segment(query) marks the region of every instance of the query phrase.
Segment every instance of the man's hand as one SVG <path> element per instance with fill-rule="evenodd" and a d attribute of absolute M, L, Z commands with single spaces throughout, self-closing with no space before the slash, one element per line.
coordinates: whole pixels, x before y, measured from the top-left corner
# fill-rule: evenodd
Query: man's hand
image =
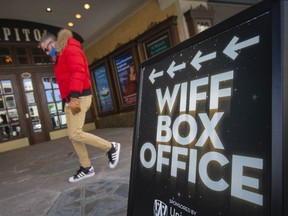
<path fill-rule="evenodd" d="M 73 115 L 78 114 L 81 110 L 80 106 L 80 102 L 78 98 L 71 98 L 70 103 L 70 108 Z"/>

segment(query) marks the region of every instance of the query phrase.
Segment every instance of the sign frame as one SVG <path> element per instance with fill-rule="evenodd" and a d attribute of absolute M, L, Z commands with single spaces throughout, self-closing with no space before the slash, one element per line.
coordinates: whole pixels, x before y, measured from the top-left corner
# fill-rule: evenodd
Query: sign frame
<path fill-rule="evenodd" d="M 271 1 L 264 1 L 232 17 L 220 24 L 209 29 L 182 43 L 177 46 L 162 53 L 148 60 L 140 65 L 138 96 L 137 109 L 135 121 L 131 166 L 128 206 L 128 216 L 134 216 L 135 208 L 138 208 L 134 204 L 136 197 L 135 193 L 136 188 L 139 184 L 135 176 L 137 167 L 136 166 L 139 149 L 137 145 L 140 133 L 140 116 L 143 110 L 141 97 L 144 91 L 143 83 L 145 67 L 155 64 L 165 58 L 194 45 L 206 39 L 214 36 L 252 19 L 257 16 L 267 12 L 271 12 L 271 24 L 271 38 L 273 42 L 273 47 L 271 44 L 271 75 L 272 79 L 271 84 L 271 157 L 271 164 L 270 171 L 271 181 L 270 196 L 271 202 L 265 205 L 270 205 L 268 215 L 275 216 L 286 215 L 287 209 L 284 204 L 287 199 L 287 186 L 284 186 L 285 179 L 287 180 L 287 169 L 283 170 L 287 166 L 287 117 L 287 92 L 287 75 L 285 75 L 285 69 L 287 74 L 287 62 L 284 67 L 284 58 L 287 57 L 287 52 L 283 56 L 282 48 L 284 43 L 287 49 L 287 43 L 280 39 L 283 32 L 281 30 L 283 23 L 283 16 L 281 19 L 280 15 L 284 16 L 280 6 L 284 1 L 279 2 Z M 162 204 L 154 203 L 154 207 Z M 284 38 L 287 39 L 287 32 Z M 281 125 L 281 129 L 279 131 L 279 125 Z M 142 209 L 138 209 L 140 213 Z"/>
<path fill-rule="evenodd" d="M 172 47 L 172 42 L 171 37 L 168 30 L 163 32 L 162 32 L 156 35 L 152 38 L 151 39 L 144 42 L 143 43 L 144 51 L 146 60 L 147 59 L 148 59 L 163 52 L 168 49 Z M 168 43 L 168 47 L 165 49 L 158 52 L 154 54 L 150 54 L 150 52 L 148 46 L 152 45 L 155 42 L 157 46 L 157 42 L 162 42 L 164 37 L 167 37 Z"/>
<path fill-rule="evenodd" d="M 147 44 L 157 40 L 163 36 L 163 35 L 167 35 L 169 42 L 170 47 L 168 49 L 178 44 L 179 42 L 179 38 L 177 28 L 177 18 L 176 16 L 172 16 L 159 23 L 151 23 L 151 27 L 145 32 L 137 38 L 136 38 L 139 54 L 141 58 L 141 61 L 146 61 L 149 57 L 147 54 L 146 46 Z"/>

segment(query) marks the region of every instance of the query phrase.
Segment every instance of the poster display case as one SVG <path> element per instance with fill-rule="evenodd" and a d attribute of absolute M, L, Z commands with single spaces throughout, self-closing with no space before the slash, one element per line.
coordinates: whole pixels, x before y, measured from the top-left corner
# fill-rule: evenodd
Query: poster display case
<path fill-rule="evenodd" d="M 131 109 L 135 108 L 137 96 L 137 79 L 139 60 L 135 41 L 131 41 L 115 50 L 109 57 L 113 73 L 115 84 L 117 91 L 118 101 L 120 106 L 120 110 L 124 110 Z"/>
<path fill-rule="evenodd" d="M 112 114 L 116 112 L 117 111 L 117 107 L 116 102 L 114 96 L 114 92 L 111 80 L 111 70 L 108 63 L 108 60 L 109 59 L 105 58 L 98 61 L 94 62 L 91 68 L 93 84 L 96 95 L 97 105 L 97 109 L 99 116 L 102 116 Z"/>

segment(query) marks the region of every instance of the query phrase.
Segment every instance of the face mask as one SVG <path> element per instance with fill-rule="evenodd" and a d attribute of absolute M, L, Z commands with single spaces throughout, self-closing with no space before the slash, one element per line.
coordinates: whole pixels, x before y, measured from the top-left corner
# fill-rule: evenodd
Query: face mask
<path fill-rule="evenodd" d="M 53 46 L 49 54 L 49 55 L 53 61 L 54 63 L 56 60 L 56 48 L 54 47 Z"/>

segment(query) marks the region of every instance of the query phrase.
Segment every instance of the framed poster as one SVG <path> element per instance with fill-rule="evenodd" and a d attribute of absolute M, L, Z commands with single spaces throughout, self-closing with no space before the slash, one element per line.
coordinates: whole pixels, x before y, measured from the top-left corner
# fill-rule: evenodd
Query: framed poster
<path fill-rule="evenodd" d="M 159 23 L 152 23 L 150 28 L 142 34 L 135 40 L 137 40 L 137 44 L 140 57 L 141 57 L 141 61 L 144 61 L 163 52 L 179 43 L 179 39 L 177 27 L 177 18 L 176 16 L 172 16 L 163 21 Z"/>
<path fill-rule="evenodd" d="M 93 81 L 94 85 L 94 89 L 96 93 L 97 103 L 97 110 L 100 116 L 111 114 L 115 112 L 116 112 L 116 106 L 114 98 L 113 89 L 110 76 L 111 70 L 109 69 L 108 60 L 106 59 L 107 60 L 98 61 L 96 64 L 94 63 L 90 70 L 92 71 Z"/>
<path fill-rule="evenodd" d="M 125 45 L 116 50 L 110 57 L 110 60 L 113 70 L 114 79 L 116 83 L 117 89 L 118 100 L 120 105 L 121 110 L 127 109 L 135 107 L 137 98 L 137 78 L 138 56 L 136 50 L 135 43 L 132 42 Z"/>
<path fill-rule="evenodd" d="M 171 47 L 171 41 L 170 36 L 168 31 L 165 32 L 143 43 L 145 48 L 145 55 L 148 59 L 166 50 Z"/>

